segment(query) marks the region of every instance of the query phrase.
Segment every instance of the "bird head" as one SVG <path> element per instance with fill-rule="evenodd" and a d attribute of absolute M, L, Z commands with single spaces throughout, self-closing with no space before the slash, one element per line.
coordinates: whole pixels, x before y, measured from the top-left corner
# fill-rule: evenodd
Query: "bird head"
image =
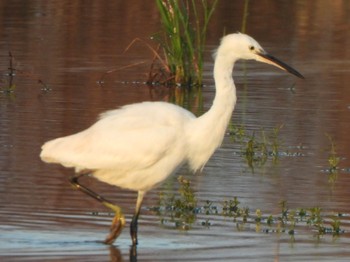
<path fill-rule="evenodd" d="M 220 50 L 224 51 L 219 53 L 222 55 L 224 55 L 230 60 L 235 61 L 240 59 L 249 60 L 254 60 L 265 63 L 270 64 L 290 73 L 300 78 L 304 78 L 299 72 L 283 62 L 273 56 L 269 54 L 262 48 L 258 42 L 251 37 L 245 34 L 239 33 L 229 34 L 222 38 L 220 47 L 217 52 L 218 55 Z"/>

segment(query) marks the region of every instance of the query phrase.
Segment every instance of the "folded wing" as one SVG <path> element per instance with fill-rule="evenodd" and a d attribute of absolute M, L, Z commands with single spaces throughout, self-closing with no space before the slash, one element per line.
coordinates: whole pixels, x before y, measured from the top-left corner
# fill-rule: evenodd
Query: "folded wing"
<path fill-rule="evenodd" d="M 181 138 L 182 131 L 184 123 L 195 116 L 180 108 L 166 103 L 143 103 L 128 106 L 117 110 L 110 111 L 102 115 L 100 120 L 89 128 L 76 134 L 56 139 L 45 143 L 42 148 L 41 158 L 46 162 L 53 163 L 58 163 L 68 167 L 72 167 L 79 171 L 81 170 L 116 169 L 126 173 L 130 169 L 134 170 L 146 168 L 152 165 L 161 159 Z"/>

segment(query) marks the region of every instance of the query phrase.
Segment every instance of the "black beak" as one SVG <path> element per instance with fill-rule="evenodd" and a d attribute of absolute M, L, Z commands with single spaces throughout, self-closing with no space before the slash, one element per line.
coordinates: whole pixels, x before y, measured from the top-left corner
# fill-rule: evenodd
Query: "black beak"
<path fill-rule="evenodd" d="M 264 52 L 257 52 L 257 59 L 258 61 L 267 63 L 275 66 L 296 76 L 302 79 L 304 79 L 304 76 L 299 73 L 299 72 L 283 62 L 279 60 L 273 56 L 268 54 Z"/>

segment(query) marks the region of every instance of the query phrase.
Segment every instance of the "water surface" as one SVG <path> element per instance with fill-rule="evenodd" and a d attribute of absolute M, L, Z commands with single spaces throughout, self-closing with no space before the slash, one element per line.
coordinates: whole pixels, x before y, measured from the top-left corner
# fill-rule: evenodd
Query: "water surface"
<path fill-rule="evenodd" d="M 163 224 L 152 208 L 158 205 L 160 192 L 178 192 L 176 178 L 172 178 L 165 184 L 149 193 L 144 202 L 139 228 L 138 261 L 347 261 L 349 257 L 349 221 L 350 181 L 349 174 L 350 88 L 350 54 L 347 49 L 350 42 L 350 3 L 346 1 L 267 1 L 248 1 L 247 32 L 259 41 L 265 49 L 299 70 L 307 79 L 303 81 L 269 66 L 252 62 L 240 63 L 236 66 L 234 75 L 238 91 L 238 103 L 232 118 L 232 124 L 245 127 L 246 133 L 260 135 L 263 129 L 269 135 L 274 128 L 283 125 L 278 136 L 280 155 L 276 163 L 270 157 L 264 165 L 257 164 L 251 169 L 242 153 L 242 144 L 234 143 L 228 133 L 221 148 L 215 153 L 200 175 L 191 175 L 185 167 L 177 173 L 191 180 L 200 206 L 209 200 L 219 207 L 222 202 L 237 196 L 242 206 L 249 208 L 253 214 L 257 208 L 265 214 L 280 214 L 279 202 L 285 199 L 290 209 L 321 207 L 329 224 L 334 214 L 345 214 L 340 218 L 342 233 L 338 238 L 328 234 L 318 237 L 315 230 L 305 225 L 297 226 L 294 240 L 287 234 L 256 232 L 254 222 L 247 223 L 240 231 L 230 217 L 199 215 L 191 230 L 179 231 L 170 223 Z M 136 44 L 127 52 L 123 52 L 128 44 L 137 37 L 145 39 L 159 30 L 159 19 L 155 5 L 147 1 L 1 1 L 0 26 L 0 66 L 2 74 L 0 101 L 0 255 L 2 261 L 62 261 L 128 261 L 130 240 L 127 228 L 112 247 L 98 243 L 107 234 L 112 217 L 104 207 L 69 186 L 67 178 L 73 171 L 42 163 L 38 157 L 41 145 L 47 140 L 80 131 L 93 123 L 101 112 L 126 104 L 143 101 L 174 100 L 166 88 L 149 89 L 145 82 L 152 55 L 142 44 Z M 218 44 L 224 30 L 231 32 L 241 31 L 244 1 L 220 1 L 208 31 L 208 40 L 205 68 L 205 85 L 202 95 L 202 105 L 196 93 L 184 105 L 198 115 L 210 108 L 214 93 L 211 52 Z M 122 206 L 129 222 L 134 209 L 136 193 L 115 188 L 87 178 L 84 183 Z M 341 159 L 337 176 L 334 182 L 329 181 L 328 161 L 331 144 L 325 133 L 333 138 L 337 154 Z M 13 79 L 16 89 L 6 92 L 9 82 L 9 51 L 14 56 L 13 66 L 16 70 Z M 100 85 L 99 81 L 106 71 L 133 64 L 137 65 L 108 74 Z M 203 226 L 202 222 L 209 218 L 210 227 Z"/>

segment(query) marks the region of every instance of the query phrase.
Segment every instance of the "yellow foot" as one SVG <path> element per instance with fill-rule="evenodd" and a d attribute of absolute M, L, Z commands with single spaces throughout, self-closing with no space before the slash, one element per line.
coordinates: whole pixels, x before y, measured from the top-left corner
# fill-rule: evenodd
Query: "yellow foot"
<path fill-rule="evenodd" d="M 111 209 L 116 213 L 111 226 L 109 235 L 106 238 L 104 242 L 106 244 L 112 244 L 120 234 L 122 230 L 126 223 L 124 215 L 123 215 L 120 207 L 114 205 L 107 202 L 104 202 L 103 204 Z"/>

